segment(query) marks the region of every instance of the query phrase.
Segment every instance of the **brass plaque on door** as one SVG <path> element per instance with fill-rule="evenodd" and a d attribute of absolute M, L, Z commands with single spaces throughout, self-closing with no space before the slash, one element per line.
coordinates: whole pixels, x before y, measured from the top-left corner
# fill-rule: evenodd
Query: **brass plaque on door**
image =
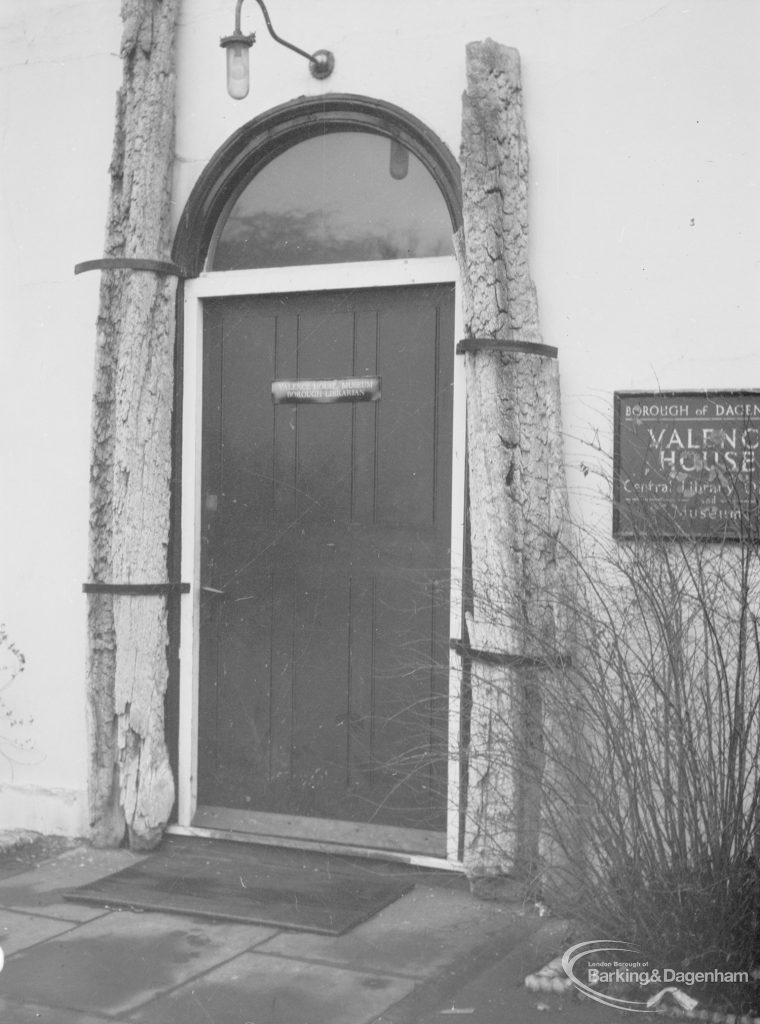
<path fill-rule="evenodd" d="M 381 396 L 381 378 L 377 376 L 365 377 L 330 379 L 322 379 L 274 380 L 271 385 L 272 399 L 275 404 L 331 404 L 341 402 L 378 401 Z"/>

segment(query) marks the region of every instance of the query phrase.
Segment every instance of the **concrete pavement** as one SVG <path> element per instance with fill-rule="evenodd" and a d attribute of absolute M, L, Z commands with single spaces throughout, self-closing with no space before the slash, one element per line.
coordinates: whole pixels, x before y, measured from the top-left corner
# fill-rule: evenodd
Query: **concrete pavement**
<path fill-rule="evenodd" d="M 313 1024 L 443 1024 L 458 1020 L 479 1024 L 610 1024 L 621 1017 L 595 1004 L 527 992 L 522 980 L 562 949 L 565 935 L 561 926 L 519 903 L 486 902 L 473 898 L 464 879 L 443 874 L 432 880 L 428 876 L 409 893 L 342 937 L 331 937 L 268 927 L 216 922 L 180 915 L 115 910 L 63 901 L 62 892 L 131 865 L 138 856 L 127 851 L 95 850 L 84 845 L 37 864 L 23 864 L 0 871 L 0 942 L 6 958 L 0 977 L 0 1024 Z"/>

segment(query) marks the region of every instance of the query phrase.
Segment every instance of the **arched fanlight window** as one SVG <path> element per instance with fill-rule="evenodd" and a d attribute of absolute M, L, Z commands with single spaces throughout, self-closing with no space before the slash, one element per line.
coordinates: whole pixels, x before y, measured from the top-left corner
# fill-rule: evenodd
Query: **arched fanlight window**
<path fill-rule="evenodd" d="M 220 221 L 210 248 L 207 268 L 215 271 L 357 261 L 396 259 L 450 255 L 453 251 L 451 216 L 442 192 L 425 165 L 398 140 L 369 131 L 329 130 L 294 143 L 257 171 L 232 200 Z"/>
<path fill-rule="evenodd" d="M 403 109 L 379 100 L 350 94 L 331 94 L 301 98 L 265 112 L 238 129 L 216 152 L 199 177 L 180 217 L 171 256 L 187 277 L 232 266 L 243 268 L 268 263 L 273 253 L 253 264 L 238 236 L 246 234 L 245 218 L 264 212 L 283 221 L 283 215 L 296 213 L 296 177 L 303 196 L 297 212 L 311 215 L 311 226 L 326 213 L 329 199 L 341 203 L 350 187 L 353 200 L 345 202 L 341 216 L 329 226 L 332 237 L 346 243 L 346 212 L 352 208 L 365 220 L 355 220 L 351 233 L 356 254 L 359 237 L 365 237 L 365 256 L 328 255 L 322 246 L 323 260 L 378 259 L 379 237 L 393 242 L 384 249 L 389 257 L 452 253 L 452 235 L 461 229 L 462 216 L 459 166 L 448 148 L 427 126 Z M 289 242 L 279 259 L 287 265 L 299 262 L 292 247 L 306 244 L 306 239 L 280 232 L 280 243 Z M 291 168 L 288 189 L 276 179 L 288 169 L 288 162 L 302 165 Z M 263 188 L 268 188 L 273 202 L 263 209 Z M 315 260 L 313 244 L 300 262 Z M 246 209 L 250 189 L 253 206 Z M 309 160 L 300 161 L 299 154 L 309 154 Z"/>

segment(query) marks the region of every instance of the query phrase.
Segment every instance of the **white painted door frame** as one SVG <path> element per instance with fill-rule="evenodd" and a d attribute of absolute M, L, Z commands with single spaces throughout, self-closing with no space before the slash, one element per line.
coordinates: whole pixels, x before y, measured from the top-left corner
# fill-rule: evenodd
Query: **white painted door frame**
<path fill-rule="evenodd" d="M 178 749 L 178 821 L 171 831 L 203 835 L 215 834 L 213 829 L 193 826 L 197 805 L 197 763 L 200 603 L 200 569 L 203 313 L 203 300 L 217 297 L 390 287 L 420 284 L 451 283 L 455 285 L 455 339 L 463 336 L 458 268 L 454 257 L 429 258 L 205 273 L 185 283 L 184 300 L 182 455 L 181 578 L 190 583 L 190 593 L 183 597 L 181 620 Z M 465 478 L 465 389 L 463 357 L 454 359 L 450 636 L 461 640 Z M 405 860 L 455 867 L 459 865 L 460 825 L 459 745 L 461 700 L 461 658 L 450 650 L 448 800 L 445 859 L 404 855 Z M 224 835 L 228 837 L 266 842 L 266 835 Z"/>

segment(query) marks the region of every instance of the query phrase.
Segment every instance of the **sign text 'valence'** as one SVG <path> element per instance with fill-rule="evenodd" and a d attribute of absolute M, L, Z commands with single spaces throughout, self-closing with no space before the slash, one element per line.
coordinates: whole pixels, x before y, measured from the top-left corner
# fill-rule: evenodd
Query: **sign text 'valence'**
<path fill-rule="evenodd" d="M 713 539 L 757 536 L 760 501 L 760 391 L 710 392 L 653 393 L 621 392 L 615 393 L 614 535 L 625 536 L 641 533 L 676 536 L 683 535 Z"/>

